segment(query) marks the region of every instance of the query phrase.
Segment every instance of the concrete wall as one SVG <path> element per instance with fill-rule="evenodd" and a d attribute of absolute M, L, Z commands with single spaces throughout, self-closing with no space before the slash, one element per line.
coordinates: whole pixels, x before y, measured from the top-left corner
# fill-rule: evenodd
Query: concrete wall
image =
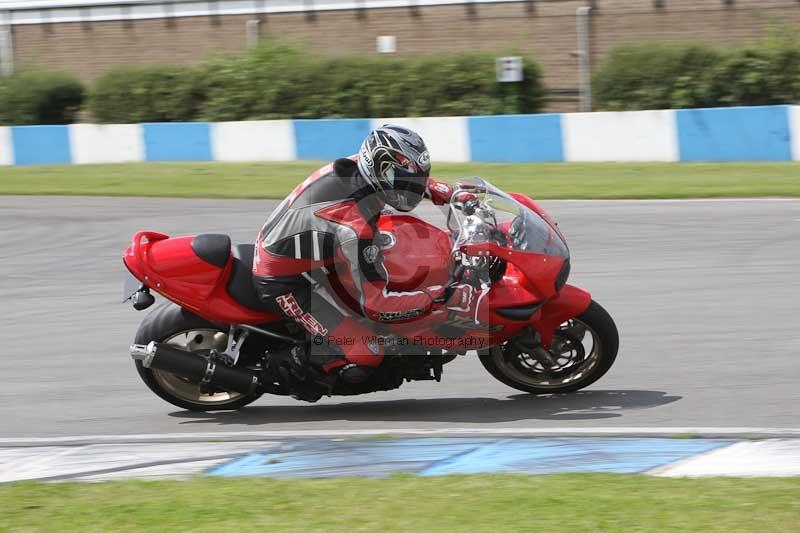
<path fill-rule="evenodd" d="M 433 162 L 538 162 L 647 161 L 659 162 L 696 161 L 783 161 L 800 160 L 800 106 L 764 106 L 731 108 L 595 113 L 426 118 L 287 120 L 217 123 L 173 123 L 130 125 L 25 126 L 0 128 L 0 164 L 33 164 L 184 161 L 239 161 L 328 160 L 354 153 L 370 129 L 389 122 L 404 125 L 420 132 L 427 141 Z"/>

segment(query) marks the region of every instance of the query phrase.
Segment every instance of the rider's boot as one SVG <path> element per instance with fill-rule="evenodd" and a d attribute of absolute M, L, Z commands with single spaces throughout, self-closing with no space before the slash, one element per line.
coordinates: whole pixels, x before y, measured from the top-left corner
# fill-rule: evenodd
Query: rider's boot
<path fill-rule="evenodd" d="M 292 396 L 296 399 L 311 402 L 316 402 L 325 394 L 330 392 L 332 385 L 330 378 L 315 368 L 308 355 L 308 348 L 304 345 L 296 345 L 278 362 L 277 370 L 282 379 L 288 386 Z"/>
<path fill-rule="evenodd" d="M 316 338 L 311 349 L 311 362 L 328 374 L 335 373 L 342 382 L 350 384 L 361 383 L 369 379 L 376 367 L 380 365 L 383 359 L 383 349 L 379 342 L 376 333 L 359 321 L 348 316 L 331 331 L 326 339 Z"/>

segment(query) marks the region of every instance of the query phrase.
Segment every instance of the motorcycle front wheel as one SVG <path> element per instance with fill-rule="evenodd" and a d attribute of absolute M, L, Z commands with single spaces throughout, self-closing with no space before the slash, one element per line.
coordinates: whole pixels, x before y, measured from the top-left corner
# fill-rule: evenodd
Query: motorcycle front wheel
<path fill-rule="evenodd" d="M 134 343 L 145 345 L 152 341 L 173 345 L 181 349 L 202 354 L 214 349 L 220 352 L 226 350 L 228 331 L 226 327 L 209 322 L 173 304 L 167 304 L 157 308 L 147 316 L 138 329 Z M 136 368 L 141 378 L 154 393 L 171 404 L 188 410 L 199 411 L 224 410 L 235 410 L 251 403 L 260 397 L 261 393 L 247 394 L 217 390 L 209 390 L 192 381 L 161 370 L 144 367 L 141 361 L 136 360 Z"/>
<path fill-rule="evenodd" d="M 561 325 L 555 332 L 550 350 L 523 350 L 509 342 L 479 353 L 481 363 L 496 379 L 513 388 L 533 394 L 548 394 L 572 392 L 582 389 L 597 381 L 610 369 L 616 358 L 619 341 L 617 328 L 612 318 L 600 304 L 593 300 L 583 313 Z"/>

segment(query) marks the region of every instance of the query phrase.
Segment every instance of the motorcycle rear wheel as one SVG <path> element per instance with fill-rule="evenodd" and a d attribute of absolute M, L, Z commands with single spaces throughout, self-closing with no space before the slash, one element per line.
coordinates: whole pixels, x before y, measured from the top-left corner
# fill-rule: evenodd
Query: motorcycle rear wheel
<path fill-rule="evenodd" d="M 200 352 L 213 348 L 219 351 L 224 351 L 227 341 L 228 331 L 225 326 L 211 323 L 173 304 L 167 304 L 157 308 L 148 315 L 138 328 L 134 343 L 145 345 L 152 341 L 174 345 L 179 348 L 194 352 Z M 165 371 L 143 367 L 142 361 L 136 360 L 137 371 L 144 382 L 155 394 L 175 406 L 194 411 L 233 410 L 243 407 L 258 399 L 262 393 L 246 394 L 234 392 L 203 390 L 199 384 Z"/>
<path fill-rule="evenodd" d="M 546 366 L 533 355 L 512 351 L 509 344 L 494 347 L 479 354 L 481 363 L 492 376 L 512 388 L 533 394 L 549 394 L 573 392 L 585 388 L 600 379 L 611 367 L 616 359 L 619 341 L 617 328 L 608 312 L 593 299 L 588 308 L 580 315 L 563 324 L 555 333 L 550 354 L 555 365 Z"/>

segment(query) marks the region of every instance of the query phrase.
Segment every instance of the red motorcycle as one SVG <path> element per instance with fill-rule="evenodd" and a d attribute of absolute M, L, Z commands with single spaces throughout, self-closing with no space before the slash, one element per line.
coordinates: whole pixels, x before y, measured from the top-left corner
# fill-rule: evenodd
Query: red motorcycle
<path fill-rule="evenodd" d="M 457 182 L 444 224 L 436 225 L 409 214 L 383 213 L 378 222 L 380 240 L 391 291 L 408 291 L 436 285 L 472 284 L 478 294 L 470 308 L 441 310 L 411 322 L 376 325 L 374 341 L 384 346 L 385 360 L 363 383 L 338 383 L 328 387 L 327 395 L 353 395 L 398 388 L 407 380 L 441 380 L 443 365 L 475 349 L 484 367 L 498 380 L 519 390 L 535 394 L 573 392 L 594 383 L 610 369 L 618 351 L 618 333 L 612 318 L 587 292 L 566 283 L 570 271 L 569 250 L 557 225 L 537 203 L 522 194 L 506 194 L 479 177 Z M 263 394 L 294 395 L 296 391 L 276 364 L 309 339 L 295 322 L 266 312 L 251 283 L 254 244 L 233 245 L 226 235 L 173 236 L 141 230 L 124 253 L 124 262 L 131 275 L 126 283 L 126 297 L 138 311 L 155 303 L 151 290 L 172 301 L 150 313 L 140 326 L 130 350 L 140 376 L 152 391 L 173 405 L 192 410 L 236 409 L 255 401 Z"/>

